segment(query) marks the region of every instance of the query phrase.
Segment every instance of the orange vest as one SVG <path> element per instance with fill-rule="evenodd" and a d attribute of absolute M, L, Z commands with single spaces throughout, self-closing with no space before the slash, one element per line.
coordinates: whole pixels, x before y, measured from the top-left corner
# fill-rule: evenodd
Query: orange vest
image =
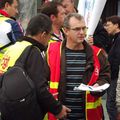
<path fill-rule="evenodd" d="M 57 100 L 58 96 L 56 94 L 58 93 L 58 89 L 60 77 L 60 66 L 61 50 L 62 42 L 58 42 L 56 43 L 50 43 L 48 49 L 47 54 L 47 58 L 50 69 L 51 74 L 50 79 L 50 91 Z M 88 90 L 87 92 L 86 90 L 86 102 L 85 100 L 86 107 L 85 111 L 86 115 L 86 120 L 102 120 L 103 112 L 102 114 L 102 109 L 101 98 L 99 97 L 93 97 Z M 89 85 L 93 85 L 97 80 L 99 76 L 100 66 L 100 65 L 97 55 L 98 57 L 98 55 L 101 50 L 101 49 L 94 46 L 92 46 L 94 58 L 94 70 L 89 83 L 87 84 Z M 56 120 L 56 119 L 53 114 L 48 113 L 48 120 Z"/>

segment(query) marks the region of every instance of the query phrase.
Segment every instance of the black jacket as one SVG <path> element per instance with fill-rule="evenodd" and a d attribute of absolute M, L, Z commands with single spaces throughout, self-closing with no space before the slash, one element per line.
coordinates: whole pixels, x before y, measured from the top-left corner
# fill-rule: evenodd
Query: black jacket
<path fill-rule="evenodd" d="M 111 47 L 111 41 L 110 37 L 109 37 L 107 32 L 104 28 L 101 22 L 99 22 L 96 29 L 95 30 L 93 37 L 94 39 L 94 45 L 98 47 L 102 48 L 108 53 Z"/>
<path fill-rule="evenodd" d="M 38 47 L 33 47 L 28 58 L 26 65 L 26 69 L 28 74 L 33 81 L 36 87 L 38 100 L 41 111 L 40 116 L 41 117 L 37 120 L 42 120 L 46 112 L 48 112 L 48 111 L 56 115 L 57 114 L 61 111 L 62 107 L 62 106 L 59 102 L 55 100 L 51 94 L 49 92 L 47 88 L 48 88 L 48 85 L 49 73 L 48 69 L 45 69 L 48 67 L 44 60 L 44 56 L 43 58 L 41 52 L 42 52 L 46 49 L 43 45 L 36 41 L 28 37 L 24 37 L 23 40 L 29 41 L 31 43 L 35 46 L 36 46 Z"/>
<path fill-rule="evenodd" d="M 120 31 L 118 34 L 117 32 L 114 36 L 113 41 L 112 45 L 113 44 L 108 56 L 111 67 L 111 80 L 117 79 L 118 77 L 119 68 L 120 62 Z"/>

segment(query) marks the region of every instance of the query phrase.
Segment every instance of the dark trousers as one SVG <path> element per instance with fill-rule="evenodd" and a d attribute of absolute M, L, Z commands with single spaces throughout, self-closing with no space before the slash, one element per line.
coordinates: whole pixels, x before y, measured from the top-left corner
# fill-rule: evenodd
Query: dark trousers
<path fill-rule="evenodd" d="M 117 79 L 113 79 L 115 80 L 111 80 L 111 84 L 107 91 L 107 100 L 106 104 L 107 110 L 109 117 L 110 120 L 116 120 L 117 113 L 116 102 L 116 89 L 117 83 Z"/>

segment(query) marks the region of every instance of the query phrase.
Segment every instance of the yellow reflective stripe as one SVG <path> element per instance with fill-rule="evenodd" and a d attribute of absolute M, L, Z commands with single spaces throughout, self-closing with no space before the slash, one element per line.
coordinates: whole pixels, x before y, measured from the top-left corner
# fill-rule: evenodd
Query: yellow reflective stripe
<path fill-rule="evenodd" d="M 2 58 L 4 53 L 6 52 L 7 48 L 5 48 L 1 50 L 0 53 L 0 61 Z M 0 47 L 4 46 L 0 44 Z"/>
<path fill-rule="evenodd" d="M 97 54 L 97 56 L 98 56 L 101 50 L 102 49 L 100 49 Z"/>
<path fill-rule="evenodd" d="M 92 102 L 86 103 L 86 109 L 91 109 L 96 108 L 101 105 L 101 98 L 99 98 L 96 102 Z"/>
<path fill-rule="evenodd" d="M 48 113 L 47 113 L 44 118 L 43 120 L 48 120 Z M 56 120 L 58 120 L 57 118 Z"/>
<path fill-rule="evenodd" d="M 57 89 L 59 84 L 58 82 L 51 82 L 50 80 L 50 88 L 53 89 Z"/>
<path fill-rule="evenodd" d="M 49 52 L 50 43 L 48 43 L 48 47 L 46 53 L 46 57 L 48 65 L 50 66 L 49 61 L 49 56 L 48 52 Z"/>
<path fill-rule="evenodd" d="M 48 120 L 48 114 L 46 114 L 43 120 Z"/>
<path fill-rule="evenodd" d="M 62 40 L 60 47 L 60 57 L 61 59 L 61 54 L 63 42 Z"/>
<path fill-rule="evenodd" d="M 101 98 L 100 98 L 95 102 L 87 102 L 87 98 L 88 100 L 87 95 L 90 94 L 90 91 L 86 91 L 86 110 L 85 108 L 86 114 L 86 120 L 88 120 L 87 110 L 96 108 L 101 105 Z"/>
<path fill-rule="evenodd" d="M 2 16 L 0 16 L 0 22 L 7 20 L 9 20 L 10 19 L 11 20 L 10 18 Z"/>
<path fill-rule="evenodd" d="M 53 40 L 51 39 L 50 38 L 49 43 L 57 42 L 57 40 Z"/>

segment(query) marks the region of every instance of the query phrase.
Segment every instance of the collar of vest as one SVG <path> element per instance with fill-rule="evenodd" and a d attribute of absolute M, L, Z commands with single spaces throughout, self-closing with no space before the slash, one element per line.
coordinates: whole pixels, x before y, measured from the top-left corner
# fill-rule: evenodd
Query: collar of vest
<path fill-rule="evenodd" d="M 24 36 L 22 40 L 28 41 L 28 42 L 32 43 L 32 45 L 36 46 L 40 49 L 41 53 L 42 51 L 46 51 L 47 49 L 47 47 L 46 47 L 39 42 L 30 37 Z"/>
<path fill-rule="evenodd" d="M 1 9 L 0 10 L 0 14 L 1 14 L 6 17 L 10 17 L 8 13 L 5 11 Z"/>

